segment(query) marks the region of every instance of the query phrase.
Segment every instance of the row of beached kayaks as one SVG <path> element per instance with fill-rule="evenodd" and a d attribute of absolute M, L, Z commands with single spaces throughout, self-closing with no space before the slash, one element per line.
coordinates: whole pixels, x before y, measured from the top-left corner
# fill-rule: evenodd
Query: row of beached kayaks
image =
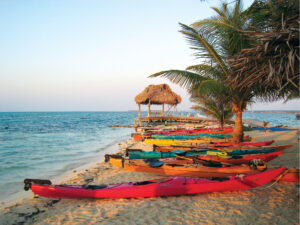
<path fill-rule="evenodd" d="M 249 189 L 261 186 L 273 181 L 286 181 L 299 182 L 299 170 L 295 169 L 280 168 L 268 169 L 265 163 L 278 157 L 283 154 L 285 150 L 293 145 L 272 145 L 274 141 L 258 142 L 249 142 L 233 143 L 229 138 L 233 131 L 232 127 L 218 128 L 188 128 L 182 129 L 157 129 L 147 130 L 143 133 L 136 133 L 132 135 L 134 140 L 144 141 L 144 143 L 153 145 L 154 152 L 146 152 L 137 149 L 133 150 L 127 149 L 125 154 L 106 155 L 106 161 L 117 167 L 134 172 L 154 173 L 172 176 L 159 179 L 135 182 L 117 184 L 99 185 L 82 185 L 78 186 L 62 185 L 52 185 L 50 181 L 46 180 L 25 179 L 25 189 L 30 189 L 36 194 L 44 197 L 55 198 L 131 198 L 165 196 L 193 194 L 210 192 L 231 191 Z"/>

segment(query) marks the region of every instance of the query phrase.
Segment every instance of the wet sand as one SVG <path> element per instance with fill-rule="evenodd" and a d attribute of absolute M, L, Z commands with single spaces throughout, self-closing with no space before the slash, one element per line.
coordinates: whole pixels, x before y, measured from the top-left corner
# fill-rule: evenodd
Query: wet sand
<path fill-rule="evenodd" d="M 34 199 L 32 193 L 29 197 L 9 207 L 2 206 L 0 214 L 0 224 L 54 224 L 133 224 L 185 224 L 299 224 L 299 184 L 283 183 L 278 182 L 269 184 L 252 190 L 217 193 L 211 193 L 187 196 L 165 197 L 134 199 L 118 199 L 114 200 L 104 199 L 66 199 L 58 200 L 39 197 Z M 72 177 L 68 177 L 61 183 L 72 184 L 103 184 L 147 180 L 164 176 L 147 173 L 127 172 L 102 161 L 82 170 L 74 172 Z M 268 163 L 269 167 L 285 166 L 291 168 L 299 168 L 299 135 L 297 131 L 270 132 L 251 131 L 245 133 L 258 138 L 254 141 L 270 140 L 274 138 L 276 145 L 293 144 L 293 147 L 287 150 L 278 158 Z M 124 144 L 120 148 L 135 144 L 132 140 Z M 146 147 L 139 144 L 131 147 Z"/>

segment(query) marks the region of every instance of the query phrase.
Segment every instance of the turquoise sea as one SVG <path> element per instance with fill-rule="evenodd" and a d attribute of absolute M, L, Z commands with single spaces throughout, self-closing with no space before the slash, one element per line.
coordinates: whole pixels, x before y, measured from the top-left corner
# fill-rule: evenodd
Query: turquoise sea
<path fill-rule="evenodd" d="M 120 142 L 129 138 L 133 128 L 129 128 L 111 127 L 111 125 L 118 124 L 124 125 L 133 124 L 133 119 L 137 117 L 137 112 L 18 112 L 14 113 L 8 112 L 2 112 L 0 118 L 0 200 L 23 189 L 23 183 L 24 178 L 29 178 L 50 179 L 78 167 L 93 161 L 100 160 L 110 147 Z"/>
<path fill-rule="evenodd" d="M 243 113 L 243 119 L 254 119 L 260 121 L 268 121 L 270 126 L 279 126 L 281 125 L 293 127 L 299 127 L 300 125 L 300 121 L 296 117 L 296 111 L 290 111 L 286 112 L 282 111 L 248 111 Z"/>
<path fill-rule="evenodd" d="M 137 117 L 137 112 L 131 112 L 0 112 L 0 201 L 3 201 L 6 197 L 23 191 L 23 180 L 26 178 L 32 178 L 49 179 L 54 178 L 66 172 L 93 161 L 101 160 L 104 154 L 108 153 L 110 147 L 128 139 L 134 128 L 110 127 L 115 124 L 126 125 L 133 124 L 133 119 Z M 243 118 L 255 119 L 263 121 L 269 121 L 271 125 L 278 125 L 299 126 L 299 122 L 294 113 L 267 113 L 247 112 L 243 114 Z"/>

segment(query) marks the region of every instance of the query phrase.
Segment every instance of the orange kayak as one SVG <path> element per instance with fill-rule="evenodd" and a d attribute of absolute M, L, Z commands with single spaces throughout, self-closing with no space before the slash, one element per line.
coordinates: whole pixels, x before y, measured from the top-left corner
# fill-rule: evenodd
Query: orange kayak
<path fill-rule="evenodd" d="M 201 164 L 197 164 L 177 165 L 167 164 L 157 167 L 151 167 L 149 164 L 144 162 L 144 160 L 127 160 L 121 157 L 117 157 L 111 156 L 108 160 L 112 165 L 123 168 L 128 171 L 155 173 L 170 175 L 179 176 L 184 176 L 201 177 L 205 178 L 210 177 L 224 177 L 233 176 L 239 174 L 247 174 L 257 172 L 260 170 L 255 169 L 247 165 L 224 165 L 221 167 L 214 167 L 204 166 Z"/>

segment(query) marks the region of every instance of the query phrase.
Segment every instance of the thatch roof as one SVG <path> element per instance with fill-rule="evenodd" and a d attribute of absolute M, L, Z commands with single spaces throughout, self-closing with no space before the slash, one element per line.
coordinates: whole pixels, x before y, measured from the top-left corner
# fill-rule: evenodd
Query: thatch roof
<path fill-rule="evenodd" d="M 163 104 L 176 105 L 180 103 L 182 101 L 180 96 L 173 92 L 170 87 L 166 84 L 162 84 L 158 85 L 150 85 L 142 92 L 135 97 L 135 102 L 139 104 L 148 104 L 150 100 L 150 104 L 158 104 L 156 105 Z"/>

